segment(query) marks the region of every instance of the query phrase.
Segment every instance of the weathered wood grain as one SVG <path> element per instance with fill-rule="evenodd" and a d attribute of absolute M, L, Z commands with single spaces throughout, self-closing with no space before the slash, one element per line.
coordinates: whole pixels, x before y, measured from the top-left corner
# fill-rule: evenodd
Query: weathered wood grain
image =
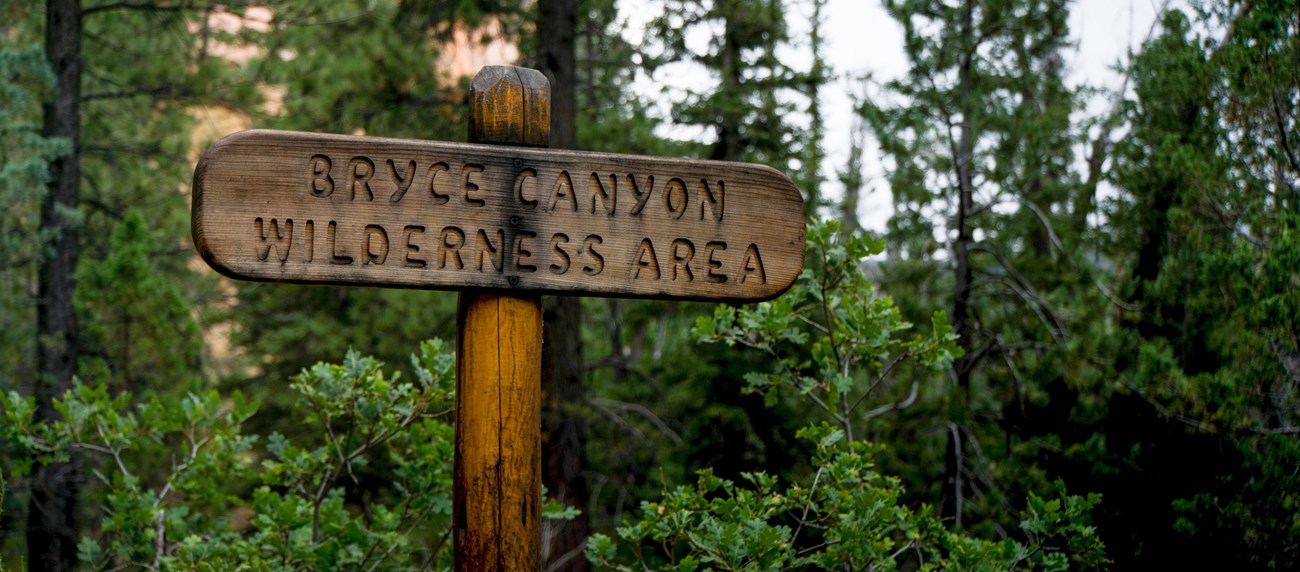
<path fill-rule="evenodd" d="M 458 304 L 457 375 L 455 453 L 453 476 L 455 568 L 459 571 L 541 570 L 541 396 L 542 312 L 539 297 L 525 292 L 501 295 L 475 290 L 462 291 Z M 490 126 L 470 129 L 470 139 L 477 142 L 511 144 L 540 140 L 544 145 L 549 132 L 549 116 L 539 121 L 538 114 L 549 113 L 549 85 L 539 71 L 495 66 L 483 69 L 471 84 L 470 124 Z"/>
<path fill-rule="evenodd" d="M 545 147 L 549 146 L 551 107 L 549 82 L 543 74 L 537 70 L 507 66 L 485 66 L 471 82 L 470 105 L 482 111 L 470 115 L 468 141 L 478 143 Z"/>
<path fill-rule="evenodd" d="M 753 301 L 773 298 L 791 286 L 803 266 L 804 206 L 799 191 L 786 176 L 766 166 L 546 149 L 255 130 L 234 134 L 217 142 L 203 155 L 195 172 L 192 229 L 196 245 L 206 262 L 228 276 L 250 280 L 442 289 L 482 288 L 508 291 L 632 297 Z M 531 120 L 525 128 L 474 117 L 470 134 L 512 137 L 524 142 L 538 142 L 548 120 Z M 521 110 L 531 105 L 520 92 L 492 86 Z"/>
<path fill-rule="evenodd" d="M 541 533 L 540 378 L 542 315 L 538 298 L 464 292 L 459 303 L 459 322 L 455 449 L 453 485 L 456 558 L 456 570 L 539 570 Z"/>

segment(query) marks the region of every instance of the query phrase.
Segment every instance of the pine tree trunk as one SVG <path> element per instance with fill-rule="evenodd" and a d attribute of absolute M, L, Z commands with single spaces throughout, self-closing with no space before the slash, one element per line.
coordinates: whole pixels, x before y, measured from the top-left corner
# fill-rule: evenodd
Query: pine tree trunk
<path fill-rule="evenodd" d="M 968 414 L 968 397 L 973 369 L 978 357 L 974 347 L 975 324 L 970 308 L 971 286 L 973 275 L 969 257 L 973 234 L 972 224 L 970 218 L 973 213 L 973 184 L 974 136 L 971 112 L 976 103 L 972 99 L 973 86 L 972 68 L 974 55 L 973 20 L 974 0 L 969 0 L 964 6 L 961 18 L 961 61 L 959 69 L 959 91 L 961 119 L 959 126 L 958 154 L 955 158 L 959 196 L 957 216 L 957 235 L 953 245 L 954 271 L 954 301 L 953 312 L 954 328 L 960 336 L 958 344 L 965 353 L 953 363 L 958 392 L 956 418 L 951 420 L 958 425 L 950 432 L 945 470 L 945 498 L 943 514 L 959 528 L 962 524 L 962 496 L 964 492 L 961 452 L 961 425 Z"/>
<path fill-rule="evenodd" d="M 78 149 L 81 57 L 80 52 L 80 8 L 77 0 L 50 0 L 47 5 L 46 53 L 57 83 L 57 93 L 44 106 L 44 136 L 64 138 L 71 142 L 72 152 L 50 163 L 48 193 L 41 205 L 42 228 L 56 232 L 53 253 L 42 261 L 39 272 L 37 345 L 38 349 L 38 369 L 33 393 L 36 399 L 35 422 L 54 422 L 58 416 L 51 402 L 70 389 L 76 369 L 78 328 L 73 305 L 74 277 L 79 252 L 77 223 L 67 215 L 77 209 L 80 172 Z M 27 535 L 28 569 L 32 571 L 62 571 L 71 569 L 76 561 L 77 526 L 75 517 L 80 486 L 75 457 L 70 461 L 35 465 L 31 477 Z"/>
<path fill-rule="evenodd" d="M 590 568 L 582 553 L 588 534 L 588 489 L 585 473 L 586 420 L 581 416 L 585 402 L 581 300 L 575 297 L 549 296 L 543 299 L 544 323 L 543 368 L 543 480 L 551 495 L 561 503 L 581 509 L 583 514 L 570 521 L 548 521 L 544 523 L 543 548 L 543 565 L 547 570 L 584 571 Z M 570 149 L 576 147 L 576 0 L 541 0 L 538 5 L 539 12 L 540 68 L 550 79 L 552 91 L 551 148 Z"/>
<path fill-rule="evenodd" d="M 726 18 L 724 23 L 723 44 L 720 50 L 720 70 L 722 82 L 721 90 L 725 97 L 738 97 L 742 80 L 743 63 L 741 56 L 737 27 L 732 19 L 736 17 L 737 9 L 732 2 L 724 12 Z M 715 160 L 734 161 L 741 159 L 742 145 L 740 130 L 742 115 L 735 110 L 736 106 L 727 101 L 727 109 L 722 110 L 720 114 L 721 122 L 716 126 L 717 140 L 710 158 Z"/>

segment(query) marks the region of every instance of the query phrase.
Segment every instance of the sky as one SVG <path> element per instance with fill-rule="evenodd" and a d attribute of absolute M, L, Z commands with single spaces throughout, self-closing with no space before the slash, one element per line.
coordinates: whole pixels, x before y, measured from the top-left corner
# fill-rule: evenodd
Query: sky
<path fill-rule="evenodd" d="M 827 158 L 821 172 L 831 180 L 827 191 L 836 196 L 842 191 L 834 180 L 834 173 L 846 163 L 853 120 L 849 90 L 854 87 L 851 79 L 869 73 L 874 81 L 882 83 L 905 73 L 907 64 L 902 47 L 902 30 L 884 11 L 878 0 L 829 0 L 825 8 L 825 56 L 839 79 L 823 90 L 822 101 L 827 127 Z M 1146 38 L 1155 14 L 1164 0 L 1076 0 L 1072 8 L 1070 28 L 1078 50 L 1066 57 L 1070 71 L 1069 80 L 1075 85 L 1087 84 L 1113 93 L 1123 81 L 1113 68 Z M 890 214 L 891 202 L 877 150 L 868 147 L 863 161 L 867 177 L 865 190 L 874 190 L 863 195 L 858 217 L 868 229 L 882 230 Z M 663 68 L 652 81 L 638 82 L 642 86 L 685 86 L 707 81 L 707 71 L 682 66 Z M 620 6 L 632 30 L 629 40 L 637 41 L 637 25 L 654 16 L 658 2 L 639 0 L 624 0 Z M 798 0 L 786 0 L 793 33 L 806 35 L 811 8 Z M 783 55 L 795 66 L 805 67 L 811 54 L 792 51 Z M 711 135 L 669 129 L 668 135 L 676 137 L 707 137 Z M 661 109 L 666 110 L 667 101 L 653 88 L 646 87 L 645 95 L 662 99 Z M 707 42 L 707 33 L 702 32 L 692 43 L 700 50 Z M 1090 103 L 1090 111 L 1100 111 L 1107 105 L 1103 98 Z"/>

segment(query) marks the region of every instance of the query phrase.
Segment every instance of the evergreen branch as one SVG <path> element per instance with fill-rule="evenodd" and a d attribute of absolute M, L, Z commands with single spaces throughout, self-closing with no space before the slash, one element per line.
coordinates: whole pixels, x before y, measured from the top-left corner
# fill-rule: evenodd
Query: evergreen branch
<path fill-rule="evenodd" d="M 1050 242 L 1056 249 L 1058 253 L 1062 252 L 1064 249 L 1060 240 L 1054 230 L 1050 221 L 1044 212 L 1032 200 L 1026 199 L 1022 203 L 1032 211 L 1036 216 L 1044 228 L 1048 236 Z"/>
<path fill-rule="evenodd" d="M 178 98 L 185 97 L 192 97 L 195 93 L 187 87 L 171 85 L 144 87 L 125 91 L 97 92 L 88 93 L 81 96 L 81 101 L 125 99 L 141 96 L 165 96 Z"/>
<path fill-rule="evenodd" d="M 1286 157 L 1293 170 L 1300 172 L 1300 159 L 1297 158 L 1296 152 L 1289 143 L 1285 121 L 1282 115 L 1281 105 L 1279 101 L 1276 93 L 1271 94 L 1272 109 L 1284 156 Z"/>
<path fill-rule="evenodd" d="M 1265 241 L 1255 237 L 1247 230 L 1242 225 L 1237 223 L 1235 219 L 1240 218 L 1229 213 L 1223 205 L 1211 195 L 1206 194 L 1203 198 L 1215 212 L 1215 213 L 1223 227 L 1240 236 L 1253 245 L 1262 249 L 1268 249 L 1272 247 Z"/>
<path fill-rule="evenodd" d="M 1098 289 L 1106 299 L 1119 308 L 1124 311 L 1133 312 L 1141 311 L 1141 305 L 1128 303 L 1118 298 L 1106 288 L 1099 278 L 1094 278 L 1094 283 Z"/>
<path fill-rule="evenodd" d="M 1019 408 L 1022 415 L 1025 413 L 1023 390 L 1025 382 L 1019 370 L 1015 364 L 1012 351 L 1006 351 L 1006 346 L 1000 336 L 993 332 L 989 332 L 994 340 L 994 346 L 1002 356 L 1005 363 L 1012 376 L 1015 387 L 1017 402 Z"/>
<path fill-rule="evenodd" d="M 91 6 L 82 9 L 81 13 L 82 17 L 100 12 L 115 10 L 138 10 L 160 12 L 168 11 L 201 10 L 207 11 L 211 9 L 213 5 L 207 5 L 201 6 L 187 3 L 179 4 L 163 4 L 148 2 L 119 1 Z"/>
<path fill-rule="evenodd" d="M 623 412 L 631 412 L 636 413 L 647 419 L 676 444 L 680 446 L 683 442 L 680 436 L 675 432 L 659 417 L 643 405 L 596 397 L 588 400 L 588 402 L 599 407 L 607 407 L 617 409 Z"/>
<path fill-rule="evenodd" d="M 1003 283 L 1009 287 L 1029 305 L 1046 325 L 1058 335 L 1063 338 L 1068 338 L 1069 334 L 1065 330 L 1059 318 L 1046 302 L 1035 292 L 1033 287 L 1016 271 L 1001 253 L 981 245 L 970 245 L 970 250 L 991 254 L 1012 280 L 1007 280 L 1003 276 Z"/>

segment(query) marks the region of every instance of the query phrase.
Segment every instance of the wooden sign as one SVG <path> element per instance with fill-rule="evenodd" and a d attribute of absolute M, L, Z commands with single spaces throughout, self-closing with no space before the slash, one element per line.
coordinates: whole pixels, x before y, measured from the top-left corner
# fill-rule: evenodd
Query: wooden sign
<path fill-rule="evenodd" d="M 259 130 L 233 134 L 215 143 L 200 159 L 194 178 L 192 233 L 199 252 L 212 267 L 233 278 L 264 281 L 450 289 L 476 288 L 611 296 L 749 301 L 771 299 L 788 289 L 801 271 L 804 247 L 804 205 L 799 191 L 785 175 L 761 165 L 528 148 Z"/>

